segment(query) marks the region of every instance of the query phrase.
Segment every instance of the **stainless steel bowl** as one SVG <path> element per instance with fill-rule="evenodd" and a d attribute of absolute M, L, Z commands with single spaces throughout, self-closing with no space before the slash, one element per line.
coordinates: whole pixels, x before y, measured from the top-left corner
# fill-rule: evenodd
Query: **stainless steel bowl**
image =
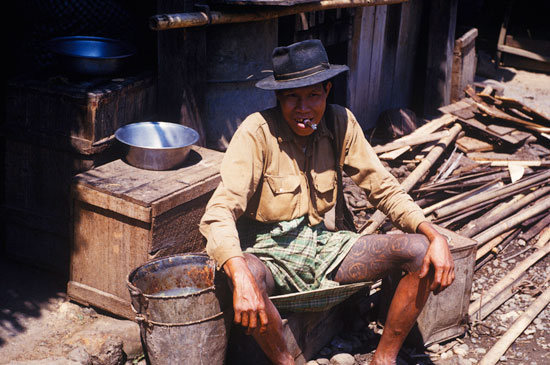
<path fill-rule="evenodd" d="M 199 135 L 194 129 L 178 124 L 168 122 L 152 121 L 129 124 L 120 128 L 115 133 L 115 138 L 127 147 L 127 151 L 125 159 L 128 163 L 136 167 L 149 170 L 169 170 L 180 166 L 184 163 L 190 151 L 192 145 L 198 141 Z"/>
<path fill-rule="evenodd" d="M 85 36 L 70 36 L 51 39 L 47 43 L 48 48 L 56 57 L 65 72 L 93 76 L 100 76 L 111 75 L 120 71 L 124 66 L 126 60 L 130 57 L 135 54 L 136 50 L 134 46 L 119 40 L 109 38 Z"/>

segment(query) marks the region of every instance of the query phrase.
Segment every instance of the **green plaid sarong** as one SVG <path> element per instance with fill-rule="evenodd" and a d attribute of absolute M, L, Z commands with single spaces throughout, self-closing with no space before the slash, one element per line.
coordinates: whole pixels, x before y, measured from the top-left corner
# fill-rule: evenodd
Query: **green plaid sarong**
<path fill-rule="evenodd" d="M 323 223 L 312 227 L 308 226 L 306 217 L 301 217 L 290 221 L 286 221 L 273 224 L 249 223 L 239 226 L 239 232 L 241 243 L 247 252 L 255 255 L 264 263 L 271 272 L 275 282 L 277 295 L 283 295 L 298 292 L 306 292 L 321 289 L 334 288 L 340 285 L 331 279 L 331 275 L 347 254 L 360 235 L 349 231 L 332 232 L 327 230 Z"/>

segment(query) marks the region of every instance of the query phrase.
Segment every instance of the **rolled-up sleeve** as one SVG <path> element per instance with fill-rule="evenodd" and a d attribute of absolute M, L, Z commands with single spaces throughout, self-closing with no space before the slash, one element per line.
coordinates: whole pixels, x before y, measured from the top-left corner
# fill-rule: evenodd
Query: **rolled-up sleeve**
<path fill-rule="evenodd" d="M 206 251 L 216 262 L 219 268 L 232 257 L 243 256 L 236 225 L 236 221 L 246 209 L 248 201 L 255 191 L 261 177 L 263 166 L 263 146 L 265 142 L 261 129 L 255 124 L 245 120 L 233 137 L 224 156 L 220 171 L 221 181 L 207 205 L 205 212 L 201 220 L 199 228 L 201 232 L 207 239 Z"/>
<path fill-rule="evenodd" d="M 364 134 L 352 113 L 348 111 L 348 124 L 345 143 L 346 153 L 344 164 L 344 170 L 356 184 L 365 190 L 369 202 L 388 216 L 394 224 L 404 231 L 411 233 L 415 233 L 419 224 L 426 220 L 422 211 L 412 199 L 409 194 L 404 191 L 397 180 L 382 164 L 372 147 L 365 138 Z"/>

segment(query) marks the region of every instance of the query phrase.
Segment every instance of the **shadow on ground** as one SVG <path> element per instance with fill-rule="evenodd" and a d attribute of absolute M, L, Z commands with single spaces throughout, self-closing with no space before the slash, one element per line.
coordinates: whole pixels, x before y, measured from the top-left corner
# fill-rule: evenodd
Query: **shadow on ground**
<path fill-rule="evenodd" d="M 0 264 L 0 347 L 10 340 L 10 337 L 14 337 L 26 331 L 28 319 L 39 318 L 41 315 L 41 310 L 50 304 L 54 301 L 66 298 L 66 280 L 60 276 L 1 257 Z"/>

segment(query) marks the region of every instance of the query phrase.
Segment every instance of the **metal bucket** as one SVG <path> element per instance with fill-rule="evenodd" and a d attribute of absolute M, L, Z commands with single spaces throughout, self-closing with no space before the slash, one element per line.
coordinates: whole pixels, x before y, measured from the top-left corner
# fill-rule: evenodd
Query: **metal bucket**
<path fill-rule="evenodd" d="M 204 253 L 174 255 L 150 261 L 134 270 L 128 275 L 127 284 L 131 296 L 132 308 L 136 314 L 136 319 L 140 326 L 142 341 L 150 364 L 202 364 L 207 365 L 224 363 L 232 316 L 231 297 L 223 278 L 216 278 L 214 262 Z"/>

